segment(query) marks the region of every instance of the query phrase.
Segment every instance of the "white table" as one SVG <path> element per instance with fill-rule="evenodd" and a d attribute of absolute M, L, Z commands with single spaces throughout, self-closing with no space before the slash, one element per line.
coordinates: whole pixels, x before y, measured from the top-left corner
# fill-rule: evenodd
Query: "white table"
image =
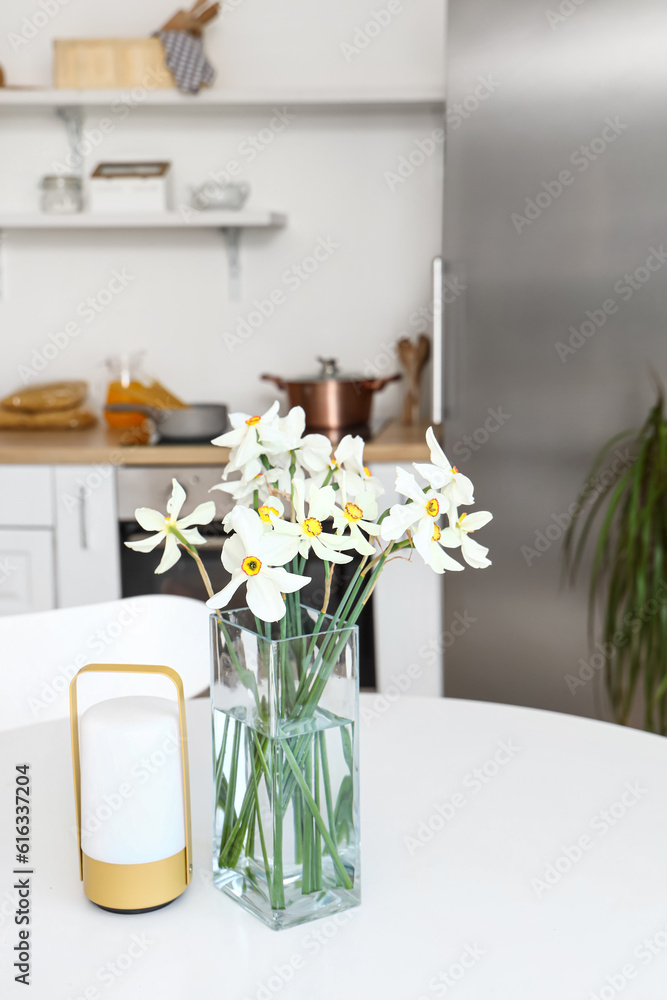
<path fill-rule="evenodd" d="M 189 890 L 172 905 L 150 914 L 126 916 L 104 912 L 86 900 L 78 880 L 68 724 L 60 720 L 0 735 L 0 996 L 49 1000 L 85 997 L 248 1000 L 281 998 L 415 1000 L 453 995 L 462 1000 L 613 1000 L 664 1000 L 667 993 L 667 743 L 661 738 L 572 717 L 484 703 L 408 698 L 387 706 L 362 724 L 363 906 L 344 915 L 277 933 L 269 930 L 210 885 L 210 758 L 207 702 L 188 703 L 196 876 Z M 14 764 L 31 763 L 34 825 L 33 961 L 31 990 L 13 982 L 11 950 L 18 930 L 6 916 L 14 861 L 12 830 Z M 363 699 L 364 715 L 379 704 L 372 695 Z M 548 887 L 544 873 L 550 863 L 554 868 Z"/>

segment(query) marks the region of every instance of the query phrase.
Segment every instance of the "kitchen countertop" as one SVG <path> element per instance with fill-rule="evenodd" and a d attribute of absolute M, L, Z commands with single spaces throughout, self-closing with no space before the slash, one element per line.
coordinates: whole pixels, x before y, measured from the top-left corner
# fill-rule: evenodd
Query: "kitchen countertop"
<path fill-rule="evenodd" d="M 60 430 L 5 430 L 0 432 L 0 465 L 73 464 L 110 464 L 124 466 L 218 465 L 227 462 L 229 449 L 208 445 L 122 445 L 123 431 L 110 429 L 101 423 L 92 428 L 68 431 Z M 429 450 L 425 442 L 426 424 L 407 427 L 395 420 L 384 424 L 374 439 L 367 444 L 364 457 L 367 464 L 378 463 L 428 461 Z"/>

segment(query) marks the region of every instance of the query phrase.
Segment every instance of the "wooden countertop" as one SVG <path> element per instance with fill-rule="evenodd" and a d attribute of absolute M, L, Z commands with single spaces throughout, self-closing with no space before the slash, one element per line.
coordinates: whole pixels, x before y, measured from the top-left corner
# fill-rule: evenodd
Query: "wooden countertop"
<path fill-rule="evenodd" d="M 224 464 L 228 458 L 228 449 L 209 445 L 165 445 L 155 446 L 122 444 L 122 431 L 110 429 L 101 423 L 94 428 L 67 431 L 59 430 L 5 430 L 0 432 L 0 465 L 77 464 L 85 465 L 108 464 L 123 466 L 212 466 Z M 405 427 L 397 421 L 389 421 L 365 448 L 365 460 L 368 464 L 419 461 L 428 461 L 429 453 L 424 437 L 427 424 Z"/>

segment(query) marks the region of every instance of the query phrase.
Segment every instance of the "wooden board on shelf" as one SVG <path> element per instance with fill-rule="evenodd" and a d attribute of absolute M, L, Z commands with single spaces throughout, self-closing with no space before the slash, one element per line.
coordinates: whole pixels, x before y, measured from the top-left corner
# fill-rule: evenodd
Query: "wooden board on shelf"
<path fill-rule="evenodd" d="M 149 90 L 175 88 L 175 81 L 167 66 L 162 44 L 158 38 L 136 38 L 132 39 L 79 39 L 54 41 L 54 84 L 57 89 L 107 89 L 143 86 Z"/>

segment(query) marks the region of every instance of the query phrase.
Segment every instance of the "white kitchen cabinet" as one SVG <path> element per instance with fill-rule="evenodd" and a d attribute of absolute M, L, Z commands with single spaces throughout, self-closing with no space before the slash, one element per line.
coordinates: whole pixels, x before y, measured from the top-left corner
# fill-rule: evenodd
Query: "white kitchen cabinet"
<path fill-rule="evenodd" d="M 426 565 L 418 554 L 413 552 L 411 560 L 399 559 L 388 563 L 380 577 L 373 596 L 376 659 L 376 686 L 379 693 L 389 699 L 399 694 L 442 696 L 444 692 L 444 649 L 447 644 L 447 634 L 444 628 L 444 595 L 443 578 Z M 382 463 L 372 465 L 372 474 L 379 478 L 387 492 L 380 499 L 380 509 L 405 500 L 395 492 L 396 464 Z"/>
<path fill-rule="evenodd" d="M 74 465 L 54 466 L 55 537 L 56 541 L 56 582 L 59 607 L 68 607 L 117 599 L 121 596 L 120 563 L 115 480 L 115 467 L 111 465 L 84 466 Z"/>
<path fill-rule="evenodd" d="M 53 532 L 51 528 L 19 528 L 15 529 L 0 529 L 0 615 L 49 610 L 55 607 Z"/>
<path fill-rule="evenodd" d="M 54 559 L 53 506 L 53 486 L 51 469 L 47 466 L 0 466 L 0 615 L 47 610 L 56 606 Z"/>
<path fill-rule="evenodd" d="M 0 466 L 0 527 L 49 527 L 53 525 L 53 495 L 51 467 L 39 465 L 22 465 L 8 466 Z"/>

